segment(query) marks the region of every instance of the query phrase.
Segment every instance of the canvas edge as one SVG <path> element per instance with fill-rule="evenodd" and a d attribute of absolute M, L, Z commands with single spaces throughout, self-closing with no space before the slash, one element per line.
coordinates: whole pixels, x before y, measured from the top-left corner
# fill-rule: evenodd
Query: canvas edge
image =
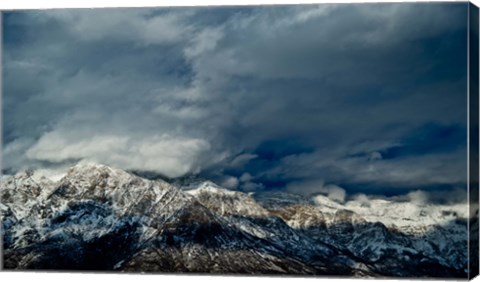
<path fill-rule="evenodd" d="M 470 2 L 468 10 L 468 111 L 468 130 L 467 134 L 468 142 L 468 155 L 467 159 L 468 165 L 468 170 L 467 174 L 468 180 L 468 200 L 469 210 L 468 233 L 468 278 L 471 279 L 479 275 L 479 234 L 478 230 L 479 218 L 478 214 L 479 202 L 479 107 L 479 15 L 479 8 L 474 4 Z M 476 225 L 476 228 L 471 228 Z"/>
<path fill-rule="evenodd" d="M 3 95 L 4 91 L 3 84 L 3 28 L 4 24 L 3 19 L 4 11 L 0 9 L 0 177 L 3 173 L 3 155 L 2 151 L 3 145 L 3 124 L 4 120 L 3 111 Z M 0 234 L 2 234 L 0 237 L 0 271 L 4 271 L 3 253 L 3 225 L 4 224 L 0 224 Z"/>

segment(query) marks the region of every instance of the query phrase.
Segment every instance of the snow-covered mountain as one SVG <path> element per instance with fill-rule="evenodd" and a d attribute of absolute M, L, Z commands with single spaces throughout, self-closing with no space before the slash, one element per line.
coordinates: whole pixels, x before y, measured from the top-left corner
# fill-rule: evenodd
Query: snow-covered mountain
<path fill-rule="evenodd" d="M 82 163 L 71 168 L 61 178 L 40 172 L 24 172 L 1 178 L 1 201 L 4 268 L 9 269 L 42 269 L 101 270 L 133 272 L 193 272 L 271 274 L 428 277 L 467 277 L 467 205 L 444 205 L 415 202 L 398 202 L 386 199 L 356 200 L 340 203 L 323 196 L 309 198 L 283 193 L 253 194 L 227 190 L 209 181 L 188 183 L 188 191 L 162 180 L 148 180 L 121 170 L 102 165 Z"/>

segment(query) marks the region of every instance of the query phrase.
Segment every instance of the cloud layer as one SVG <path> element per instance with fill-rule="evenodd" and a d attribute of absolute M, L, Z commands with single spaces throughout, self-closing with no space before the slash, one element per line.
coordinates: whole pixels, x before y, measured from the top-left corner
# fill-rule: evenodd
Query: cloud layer
<path fill-rule="evenodd" d="M 3 164 L 5 169 L 15 170 L 31 166 L 44 166 L 87 159 L 127 169 L 154 171 L 169 177 L 198 174 L 221 181 L 233 189 L 252 191 L 260 189 L 295 189 L 307 183 L 323 183 L 340 186 L 348 190 L 388 189 L 464 185 L 466 176 L 466 3 L 405 4 L 371 4 L 193 8 L 66 10 L 4 12 Z M 337 200 L 343 201 L 342 196 L 326 186 L 318 185 L 317 191 L 331 190 Z"/>

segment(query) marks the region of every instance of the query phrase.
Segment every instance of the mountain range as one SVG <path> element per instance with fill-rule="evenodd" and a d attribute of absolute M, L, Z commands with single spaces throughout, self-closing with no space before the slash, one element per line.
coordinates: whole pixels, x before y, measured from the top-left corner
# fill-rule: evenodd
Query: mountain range
<path fill-rule="evenodd" d="M 1 176 L 1 211 L 4 269 L 26 270 L 30 269 L 84 271 L 153 272 L 189 272 L 196 273 L 316 275 L 371 277 L 467 277 L 468 251 L 468 206 L 464 204 L 443 204 L 426 202 L 360 197 L 342 203 L 321 194 L 309 197 L 281 192 L 247 193 L 225 189 L 207 180 L 177 183 L 159 179 L 150 180 L 126 171 L 94 163 L 81 163 L 72 167 L 63 175 L 53 177 L 38 171 L 27 171 Z"/>

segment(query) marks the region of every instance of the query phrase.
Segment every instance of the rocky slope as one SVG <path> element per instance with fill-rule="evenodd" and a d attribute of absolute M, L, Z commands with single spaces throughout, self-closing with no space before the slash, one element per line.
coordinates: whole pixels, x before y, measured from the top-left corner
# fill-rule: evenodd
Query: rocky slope
<path fill-rule="evenodd" d="M 386 276 L 421 277 L 437 276 L 448 277 L 465 277 L 467 260 L 467 229 L 465 216 L 466 206 L 448 206 L 390 202 L 382 200 L 368 202 L 370 206 L 354 201 L 341 204 L 322 196 L 310 199 L 288 194 L 276 193 L 256 195 L 226 190 L 208 181 L 197 183 L 187 191 L 161 180 L 148 180 L 120 170 L 101 165 L 84 163 L 73 167 L 60 179 L 51 180 L 35 172 L 22 173 L 12 176 L 3 176 L 1 180 L 1 212 L 4 268 L 9 269 L 42 269 L 97 270 L 135 272 L 180 272 L 321 275 Z"/>

